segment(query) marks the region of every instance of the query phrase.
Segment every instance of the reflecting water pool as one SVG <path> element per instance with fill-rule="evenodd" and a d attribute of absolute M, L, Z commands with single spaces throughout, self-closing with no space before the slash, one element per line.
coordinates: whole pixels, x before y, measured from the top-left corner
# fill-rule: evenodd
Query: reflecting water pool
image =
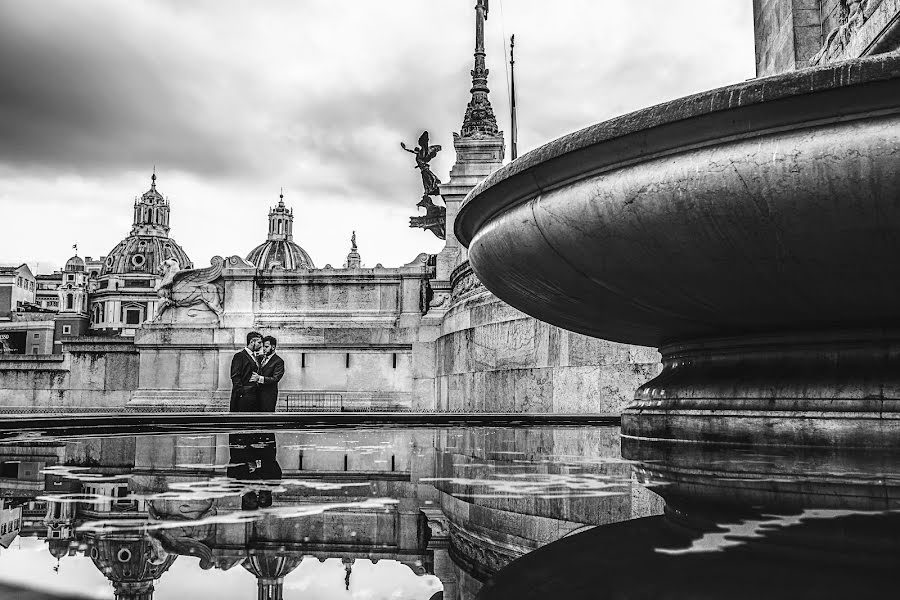
<path fill-rule="evenodd" d="M 797 450 L 773 453 L 756 450 L 659 447 L 620 438 L 618 427 L 345 428 L 144 435 L 72 436 L 19 435 L 0 442 L 0 597 L 20 597 L 26 590 L 36 597 L 129 598 L 289 598 L 446 599 L 548 597 L 718 597 L 744 575 L 760 583 L 760 568 L 789 596 L 802 597 L 803 578 L 819 569 L 826 575 L 819 598 L 850 591 L 841 582 L 855 582 L 855 598 L 893 580 L 899 560 L 897 461 L 889 454 L 811 454 Z M 716 588 L 711 569 L 729 579 Z M 739 597 L 749 590 L 731 589 Z"/>

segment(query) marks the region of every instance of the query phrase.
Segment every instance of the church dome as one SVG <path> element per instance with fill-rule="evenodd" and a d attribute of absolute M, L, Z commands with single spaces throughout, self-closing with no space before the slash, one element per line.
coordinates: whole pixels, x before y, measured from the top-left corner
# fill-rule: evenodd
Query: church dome
<path fill-rule="evenodd" d="M 76 255 L 70 258 L 66 263 L 64 270 L 67 272 L 85 272 L 85 263 L 83 259 Z"/>
<path fill-rule="evenodd" d="M 276 264 L 287 270 L 300 269 L 314 269 L 315 267 L 307 252 L 293 241 L 285 240 L 268 240 L 254 249 L 247 255 L 246 260 L 260 269 L 272 269 Z"/>
<path fill-rule="evenodd" d="M 161 264 L 169 258 L 177 259 L 180 269 L 193 269 L 193 264 L 182 248 L 168 236 L 169 228 L 169 202 L 156 188 L 156 177 L 155 170 L 152 176 L 150 189 L 134 202 L 134 213 L 132 230 L 128 236 L 108 253 L 99 275 L 135 273 L 143 273 L 158 275 Z"/>
<path fill-rule="evenodd" d="M 270 269 L 277 265 L 287 270 L 304 269 L 315 269 L 314 264 L 306 251 L 293 241 L 293 211 L 285 206 L 282 192 L 277 206 L 270 209 L 268 237 L 266 241 L 252 250 L 245 259 L 260 269 Z"/>
<path fill-rule="evenodd" d="M 167 237 L 136 235 L 130 235 L 122 241 L 108 253 L 101 270 L 101 276 L 111 274 L 144 273 L 158 275 L 160 267 L 164 261 L 170 258 L 177 260 L 181 270 L 193 268 L 193 263 L 178 243 Z"/>

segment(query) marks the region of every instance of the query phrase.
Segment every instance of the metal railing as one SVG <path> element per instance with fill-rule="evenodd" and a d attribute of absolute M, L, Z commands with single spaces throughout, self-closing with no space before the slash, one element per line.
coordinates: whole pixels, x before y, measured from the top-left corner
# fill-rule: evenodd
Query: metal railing
<path fill-rule="evenodd" d="M 344 412 L 344 406 L 343 395 L 335 393 L 290 393 L 285 395 L 284 400 L 284 407 L 287 412 Z"/>

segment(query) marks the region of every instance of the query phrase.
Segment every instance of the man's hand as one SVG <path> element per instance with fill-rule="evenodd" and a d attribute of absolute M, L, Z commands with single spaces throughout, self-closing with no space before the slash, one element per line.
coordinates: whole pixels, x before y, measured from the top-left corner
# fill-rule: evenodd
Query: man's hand
<path fill-rule="evenodd" d="M 259 374 L 254 372 L 251 376 L 250 379 L 251 382 L 255 383 L 259 382 L 260 378 Z"/>

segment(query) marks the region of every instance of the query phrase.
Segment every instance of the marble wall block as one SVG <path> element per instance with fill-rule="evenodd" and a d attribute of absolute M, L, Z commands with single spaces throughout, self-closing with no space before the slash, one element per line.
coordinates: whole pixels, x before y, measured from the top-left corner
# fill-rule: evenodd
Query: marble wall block
<path fill-rule="evenodd" d="M 595 412 L 597 406 L 601 406 L 604 401 L 601 397 L 602 389 L 600 380 L 602 369 L 598 366 L 591 366 L 587 367 L 564 367 L 558 368 L 554 376 L 553 413 L 572 413 Z"/>
<path fill-rule="evenodd" d="M 553 381 L 554 369 L 548 368 L 534 368 L 520 371 L 516 379 L 515 402 L 515 412 L 548 413 L 552 411 L 553 393 Z"/>
<path fill-rule="evenodd" d="M 178 370 L 177 375 L 177 389 L 186 390 L 207 390 L 218 389 L 218 353 L 213 350 L 195 350 L 189 349 L 177 351 Z"/>

